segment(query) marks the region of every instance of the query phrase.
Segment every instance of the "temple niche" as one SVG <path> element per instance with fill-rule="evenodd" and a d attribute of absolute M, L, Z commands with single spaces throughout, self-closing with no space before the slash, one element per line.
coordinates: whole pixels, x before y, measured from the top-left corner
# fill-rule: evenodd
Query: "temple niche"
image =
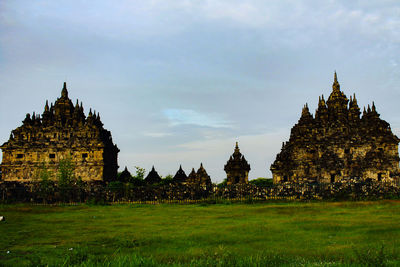
<path fill-rule="evenodd" d="M 310 113 L 307 103 L 303 108 L 301 116 L 298 122 L 291 130 L 289 141 L 282 144 L 282 148 L 271 167 L 274 183 L 289 182 L 313 181 L 327 183 L 337 182 L 345 178 L 353 178 L 370 179 L 380 181 L 391 181 L 399 177 L 399 163 L 398 144 L 400 139 L 392 133 L 389 123 L 381 119 L 377 111 L 374 103 L 363 111 L 362 117 L 355 94 L 349 100 L 342 91 L 335 72 L 331 93 L 326 103 L 323 95 L 319 99 L 318 107 L 314 116 Z"/>
<path fill-rule="evenodd" d="M 86 118 L 82 104 L 77 101 L 75 107 L 69 97 L 65 82 L 61 94 L 54 104 L 49 105 L 47 100 L 42 114 L 27 114 L 21 126 L 12 131 L 9 140 L 0 147 L 3 151 L 2 168 L 2 181 L 30 182 L 39 178 L 40 169 L 44 166 L 49 170 L 52 179 L 56 179 L 59 164 L 60 160 L 70 158 L 74 166 L 75 176 L 85 181 L 108 181 L 115 180 L 117 175 L 117 155 L 119 150 L 112 140 L 111 133 L 104 128 L 99 114 L 90 110 Z"/>
<path fill-rule="evenodd" d="M 238 184 L 247 184 L 248 182 L 248 174 L 250 170 L 250 166 L 244 156 L 244 155 L 241 154 L 238 146 L 238 142 L 236 142 L 236 146 L 235 147 L 234 152 L 230 157 L 227 163 L 224 167 L 224 169 L 227 175 L 227 185 Z"/>

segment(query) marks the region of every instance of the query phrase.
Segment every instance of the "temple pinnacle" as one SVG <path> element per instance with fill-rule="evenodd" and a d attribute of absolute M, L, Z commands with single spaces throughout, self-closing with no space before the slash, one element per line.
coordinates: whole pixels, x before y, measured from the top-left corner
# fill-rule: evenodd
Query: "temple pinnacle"
<path fill-rule="evenodd" d="M 335 70 L 334 77 L 334 81 L 332 87 L 334 92 L 336 92 L 340 91 L 340 85 L 337 78 L 337 74 Z"/>
<path fill-rule="evenodd" d="M 237 141 L 235 147 L 234 152 L 236 153 L 240 153 L 239 146 L 238 147 L 238 143 Z"/>
<path fill-rule="evenodd" d="M 68 93 L 67 89 L 66 82 L 64 82 L 63 87 L 61 94 L 62 97 L 67 98 L 68 97 Z"/>
<path fill-rule="evenodd" d="M 50 111 L 49 110 L 48 100 L 46 100 L 45 109 L 46 112 Z"/>

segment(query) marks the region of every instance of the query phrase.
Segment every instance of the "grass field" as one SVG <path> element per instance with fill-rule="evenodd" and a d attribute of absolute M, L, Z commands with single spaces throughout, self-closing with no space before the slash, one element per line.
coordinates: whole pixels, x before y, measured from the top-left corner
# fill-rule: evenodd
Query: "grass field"
<path fill-rule="evenodd" d="M 69 265 L 88 266 L 157 266 L 161 265 L 222 266 L 283 265 L 290 266 L 356 266 L 360 265 L 383 266 L 400 266 L 400 200 L 370 202 L 339 202 L 232 204 L 162 205 L 129 205 L 95 206 L 84 205 L 74 206 L 33 206 L 24 204 L 12 205 L 0 205 L 0 215 L 6 216 L 6 222 L 0 222 L 0 265 L 11 266 Z"/>

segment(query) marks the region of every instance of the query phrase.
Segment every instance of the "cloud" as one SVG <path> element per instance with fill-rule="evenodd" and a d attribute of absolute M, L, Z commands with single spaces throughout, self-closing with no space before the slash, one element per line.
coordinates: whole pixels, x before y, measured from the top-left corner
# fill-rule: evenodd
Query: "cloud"
<path fill-rule="evenodd" d="M 184 125 L 194 125 L 207 127 L 218 128 L 232 128 L 232 123 L 223 119 L 220 115 L 214 114 L 205 114 L 189 109 L 164 109 L 162 112 L 165 117 L 169 120 L 171 126 Z"/>
<path fill-rule="evenodd" d="M 155 138 L 161 138 L 169 136 L 173 135 L 171 134 L 173 133 L 159 132 L 147 132 L 142 134 L 145 136 Z"/>

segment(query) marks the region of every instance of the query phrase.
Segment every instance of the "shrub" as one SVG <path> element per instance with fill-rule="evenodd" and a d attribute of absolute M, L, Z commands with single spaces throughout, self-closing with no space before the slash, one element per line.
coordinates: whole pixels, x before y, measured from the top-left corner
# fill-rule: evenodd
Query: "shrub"
<path fill-rule="evenodd" d="M 271 187 L 273 184 L 273 180 L 269 178 L 265 178 L 259 177 L 261 178 L 254 179 L 249 181 L 249 184 L 256 185 L 254 186 L 261 187 Z"/>

